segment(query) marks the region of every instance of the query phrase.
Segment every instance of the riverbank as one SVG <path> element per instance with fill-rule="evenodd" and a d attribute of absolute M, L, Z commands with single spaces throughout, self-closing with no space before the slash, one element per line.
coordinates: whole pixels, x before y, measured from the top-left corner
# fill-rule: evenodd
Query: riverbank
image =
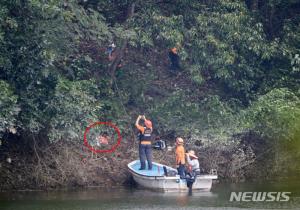
<path fill-rule="evenodd" d="M 132 161 L 138 159 L 138 143 L 125 138 L 118 149 L 113 153 L 93 153 L 85 147 L 79 144 L 64 143 L 60 142 L 49 144 L 37 143 L 33 145 L 24 143 L 20 144 L 21 139 L 13 139 L 10 143 L 1 147 L 2 151 L 2 156 L 0 168 L 0 191 L 21 190 L 44 190 L 67 189 L 81 189 L 93 187 L 109 188 L 116 187 L 130 186 L 134 185 L 132 178 L 127 169 L 127 164 Z M 208 147 L 204 148 L 198 147 L 186 141 L 185 149 L 194 149 L 198 154 L 201 168 L 208 173 L 212 169 L 217 169 L 220 182 L 242 182 L 246 180 L 268 178 L 267 171 L 261 171 L 258 164 L 255 161 L 256 154 L 249 151 L 251 147 L 240 146 L 228 148 L 222 150 L 217 147 Z M 174 167 L 174 147 L 171 151 L 165 150 L 153 150 L 153 157 L 154 161 Z M 169 141 L 168 145 L 173 146 Z M 10 162 L 6 159 L 10 157 Z"/>

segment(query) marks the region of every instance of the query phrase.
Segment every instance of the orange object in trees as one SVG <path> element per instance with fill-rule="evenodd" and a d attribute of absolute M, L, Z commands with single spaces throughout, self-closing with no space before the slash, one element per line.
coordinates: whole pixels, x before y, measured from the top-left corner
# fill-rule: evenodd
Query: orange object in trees
<path fill-rule="evenodd" d="M 108 144 L 108 137 L 100 135 L 100 136 L 97 137 L 98 142 L 101 144 Z"/>

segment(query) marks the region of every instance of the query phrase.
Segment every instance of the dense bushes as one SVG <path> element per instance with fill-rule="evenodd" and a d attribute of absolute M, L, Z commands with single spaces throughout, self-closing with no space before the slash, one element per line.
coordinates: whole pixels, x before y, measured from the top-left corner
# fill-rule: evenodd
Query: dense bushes
<path fill-rule="evenodd" d="M 20 110 L 20 109 L 17 104 L 17 100 L 18 98 L 14 93 L 10 86 L 5 82 L 1 80 L 0 81 L 0 87 L 1 91 L 0 100 L 0 106 L 1 110 L 0 115 L 0 137 L 1 139 L 3 133 L 8 132 L 16 133 L 17 122 L 16 118 Z"/>

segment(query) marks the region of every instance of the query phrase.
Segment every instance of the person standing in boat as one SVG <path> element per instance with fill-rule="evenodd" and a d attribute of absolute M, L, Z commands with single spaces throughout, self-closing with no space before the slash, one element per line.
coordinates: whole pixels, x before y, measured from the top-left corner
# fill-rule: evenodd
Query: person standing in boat
<path fill-rule="evenodd" d="M 182 138 L 178 137 L 176 139 L 176 152 L 175 150 L 176 158 L 176 166 L 178 173 L 179 174 L 181 179 L 185 178 L 185 150 L 183 144 L 184 144 L 184 140 Z"/>
<path fill-rule="evenodd" d="M 139 145 L 139 155 L 141 166 L 139 170 L 145 170 L 146 168 L 145 160 L 147 159 L 148 165 L 148 169 L 151 170 L 152 170 L 152 148 L 151 141 L 153 128 L 152 127 L 152 122 L 149 120 L 143 115 L 139 115 L 137 119 L 136 120 L 135 126 L 136 126 L 140 133 L 139 140 L 140 140 Z M 142 118 L 144 121 L 144 126 L 140 125 L 139 122 Z"/>
<path fill-rule="evenodd" d="M 186 180 L 187 186 L 189 189 L 189 195 L 193 194 L 192 193 L 192 188 L 193 184 L 195 181 L 198 174 L 200 174 L 200 170 L 198 158 L 193 150 L 190 150 L 187 154 L 186 152 L 188 167 L 187 166 L 186 176 Z"/>
<path fill-rule="evenodd" d="M 188 172 L 195 172 L 196 174 L 200 174 L 200 168 L 198 158 L 195 154 L 196 153 L 192 150 L 190 150 L 187 154 L 186 152 L 188 167 Z"/>

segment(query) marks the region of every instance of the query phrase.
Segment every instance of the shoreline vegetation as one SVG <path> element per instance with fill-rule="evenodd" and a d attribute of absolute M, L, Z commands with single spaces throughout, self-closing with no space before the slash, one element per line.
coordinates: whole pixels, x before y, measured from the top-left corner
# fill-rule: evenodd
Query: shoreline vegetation
<path fill-rule="evenodd" d="M 83 189 L 93 187 L 97 187 L 107 189 L 113 187 L 132 187 L 136 186 L 129 173 L 127 167 L 128 162 L 138 158 L 137 142 L 128 149 L 127 147 L 132 143 L 124 140 L 119 148 L 112 154 L 95 154 L 80 144 L 75 145 L 62 143 L 61 142 L 52 144 L 52 146 L 46 145 L 45 149 L 41 146 L 37 145 L 31 150 L 26 146 L 26 152 L 17 149 L 18 152 L 12 156 L 12 162 L 1 164 L 1 187 L 0 191 L 33 190 L 38 190 Z M 199 157 L 201 167 L 208 173 L 210 169 L 217 167 L 219 178 L 216 183 L 229 182 L 233 182 L 256 181 L 262 179 L 272 181 L 274 177 L 267 177 L 266 172 L 262 170 L 258 173 L 257 168 L 263 168 L 263 164 L 259 165 L 249 156 L 240 156 L 236 159 L 232 159 L 241 148 L 233 148 L 237 151 L 218 151 L 214 148 L 199 149 L 196 150 Z M 175 168 L 174 161 L 174 151 L 160 150 L 153 150 L 154 161 L 169 165 Z M 186 143 L 186 148 L 196 148 L 191 144 Z M 278 176 L 277 178 L 289 179 L 291 177 Z M 240 157 L 244 157 L 244 161 L 240 161 Z M 20 148 L 24 149 L 24 145 Z M 215 167 L 212 163 L 216 163 Z"/>
<path fill-rule="evenodd" d="M 50 1 L 35 0 L 21 1 L 2 0 L 0 4 L 0 180 L 0 190 L 81 188 L 92 185 L 115 186 L 131 185 L 131 180 L 127 168 L 128 163 L 138 158 L 138 144 L 134 122 L 137 116 L 145 114 L 153 123 L 155 137 L 166 141 L 168 146 L 174 146 L 175 138 L 179 136 L 185 139 L 185 148 L 194 150 L 199 158 L 200 166 L 206 171 L 217 169 L 221 182 L 240 182 L 252 180 L 279 180 L 300 176 L 300 2 L 292 0 L 263 1 L 255 0 L 170 0 L 147 1 L 138 0 L 96 1 L 92 0 Z M 97 121 L 114 123 L 120 129 L 123 139 L 120 146 L 111 154 L 94 154 L 83 147 L 83 137 L 85 128 Z M 174 150 L 154 151 L 154 161 L 174 167 L 175 157 Z M 176 66 L 170 63 L 169 50 L 175 48 Z M 105 132 L 100 129 L 90 135 L 98 135 Z"/>

